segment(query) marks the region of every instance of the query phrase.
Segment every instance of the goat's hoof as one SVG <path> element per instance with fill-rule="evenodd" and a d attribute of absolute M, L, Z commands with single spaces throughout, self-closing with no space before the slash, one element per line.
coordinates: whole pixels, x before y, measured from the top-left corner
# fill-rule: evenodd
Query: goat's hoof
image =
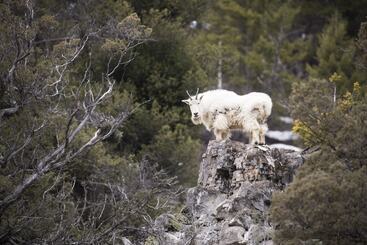
<path fill-rule="evenodd" d="M 257 145 L 259 144 L 256 140 L 254 144 Z"/>
<path fill-rule="evenodd" d="M 267 145 L 264 143 L 259 143 L 259 145 Z"/>

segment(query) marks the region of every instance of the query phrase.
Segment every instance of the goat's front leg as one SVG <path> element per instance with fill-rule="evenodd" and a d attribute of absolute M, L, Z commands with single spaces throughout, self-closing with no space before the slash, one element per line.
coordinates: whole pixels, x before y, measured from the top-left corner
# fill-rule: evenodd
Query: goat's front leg
<path fill-rule="evenodd" d="M 253 130 L 251 133 L 251 139 L 250 144 L 254 144 L 256 145 L 260 143 L 260 131 L 258 130 Z"/>
<path fill-rule="evenodd" d="M 220 141 L 224 139 L 223 136 L 223 131 L 219 129 L 214 129 L 214 134 L 216 138 L 216 141 Z"/>
<path fill-rule="evenodd" d="M 222 131 L 222 138 L 226 140 L 229 139 L 230 139 L 231 135 L 231 131 L 228 129 L 229 130 Z"/>
<path fill-rule="evenodd" d="M 260 127 L 260 142 L 258 142 L 262 145 L 263 145 L 267 144 L 265 142 L 265 135 L 268 129 L 268 128 L 267 124 L 261 124 Z"/>
<path fill-rule="evenodd" d="M 246 124 L 244 126 L 245 131 L 249 132 L 250 137 L 248 138 L 250 139 L 249 143 L 252 144 L 259 144 L 260 142 L 260 126 L 256 120 L 248 120 Z"/>

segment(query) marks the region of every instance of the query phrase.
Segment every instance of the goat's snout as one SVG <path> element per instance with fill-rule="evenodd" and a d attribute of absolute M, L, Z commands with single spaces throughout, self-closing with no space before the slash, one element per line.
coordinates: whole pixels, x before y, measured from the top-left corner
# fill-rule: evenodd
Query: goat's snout
<path fill-rule="evenodd" d="M 198 117 L 198 113 L 196 112 L 192 114 L 194 114 L 194 117 Z"/>

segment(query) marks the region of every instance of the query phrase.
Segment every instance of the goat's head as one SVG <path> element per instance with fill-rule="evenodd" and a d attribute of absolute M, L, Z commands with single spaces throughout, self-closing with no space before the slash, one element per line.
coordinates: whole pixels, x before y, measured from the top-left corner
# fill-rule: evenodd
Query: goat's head
<path fill-rule="evenodd" d="M 188 93 L 189 98 L 185 100 L 182 100 L 182 101 L 190 106 L 190 110 L 192 115 L 191 118 L 192 122 L 196 125 L 201 124 L 201 117 L 200 112 L 201 114 L 200 107 L 200 103 L 204 95 L 198 96 L 199 91 L 199 87 L 196 92 L 195 96 L 191 96 L 187 90 L 186 91 L 187 95 Z"/>

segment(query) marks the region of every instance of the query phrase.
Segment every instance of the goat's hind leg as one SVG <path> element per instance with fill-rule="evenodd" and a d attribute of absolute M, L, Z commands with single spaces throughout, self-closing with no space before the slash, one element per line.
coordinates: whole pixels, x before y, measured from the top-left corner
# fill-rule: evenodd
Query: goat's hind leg
<path fill-rule="evenodd" d="M 259 123 L 255 120 L 248 120 L 244 126 L 244 129 L 247 133 L 248 131 L 250 136 L 249 139 L 250 140 L 249 143 L 252 144 L 259 144 L 260 142 L 260 127 Z"/>

